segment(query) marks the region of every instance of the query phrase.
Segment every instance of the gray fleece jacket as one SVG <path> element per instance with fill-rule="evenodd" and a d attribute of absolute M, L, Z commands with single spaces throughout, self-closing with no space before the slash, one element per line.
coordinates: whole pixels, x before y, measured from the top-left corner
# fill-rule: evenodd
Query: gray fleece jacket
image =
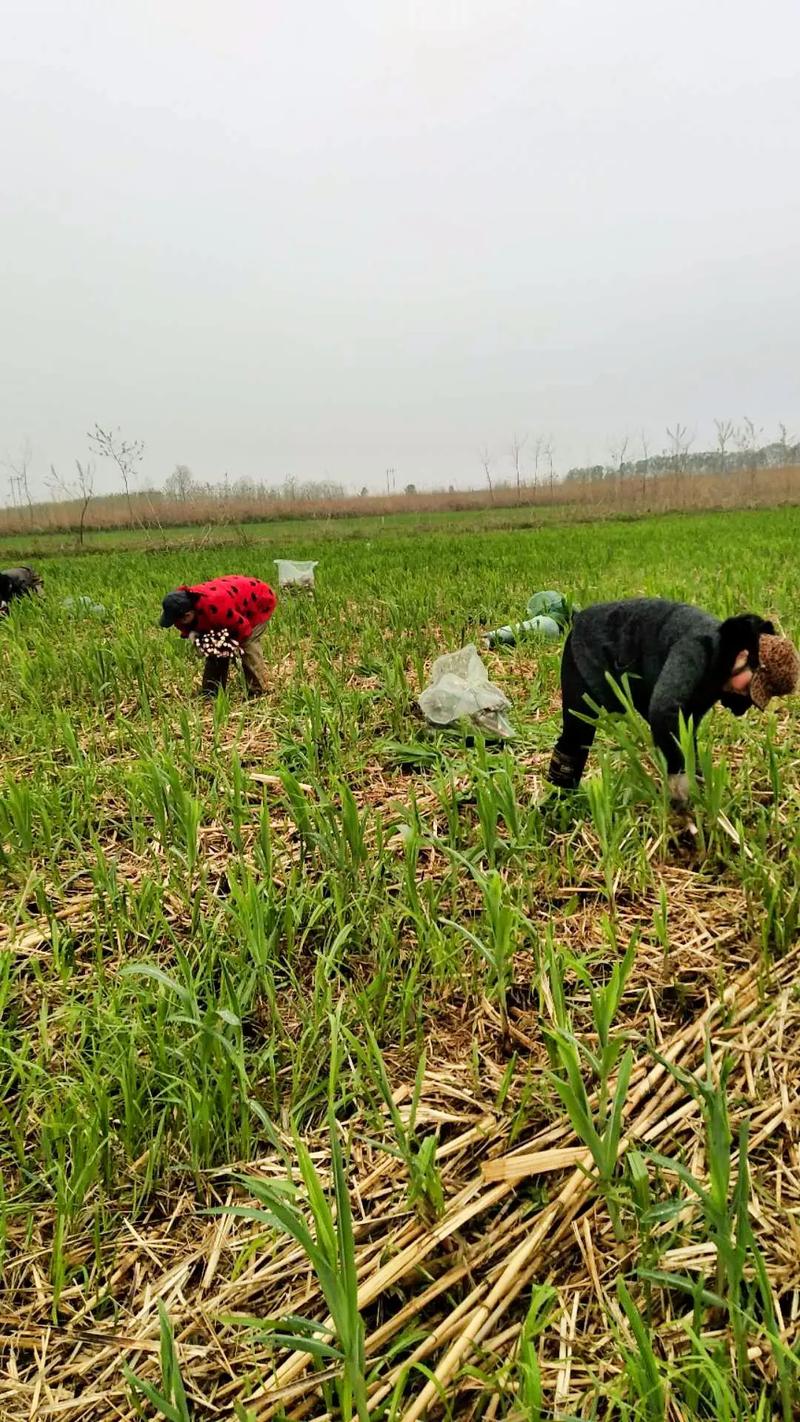
<path fill-rule="evenodd" d="M 722 621 L 695 606 L 658 599 L 643 598 L 594 605 L 576 614 L 569 641 L 574 660 L 591 699 L 608 710 L 622 710 L 619 701 L 608 681 L 608 675 L 619 683 L 627 675 L 634 705 L 650 724 L 655 744 L 665 757 L 669 774 L 681 773 L 685 765 L 678 740 L 680 715 L 697 725 L 717 701 L 740 716 L 752 705 L 748 695 L 725 694 L 722 689 L 739 651 L 748 649 L 752 666 L 758 663 L 758 636 L 773 630 L 772 625 L 752 613 Z"/>

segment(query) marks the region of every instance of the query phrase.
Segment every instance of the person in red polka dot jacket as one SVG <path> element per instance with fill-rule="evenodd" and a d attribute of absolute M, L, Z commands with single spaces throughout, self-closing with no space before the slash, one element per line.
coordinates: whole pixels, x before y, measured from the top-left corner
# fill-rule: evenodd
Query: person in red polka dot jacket
<path fill-rule="evenodd" d="M 246 575 L 227 575 L 198 585 L 182 586 L 163 598 L 161 627 L 176 626 L 184 639 L 193 634 L 226 631 L 241 645 L 243 671 L 248 694 L 252 698 L 267 691 L 267 669 L 261 646 L 261 638 L 277 604 L 275 593 L 267 583 Z M 226 686 L 230 662 L 229 657 L 206 656 L 202 686 L 203 695 L 213 697 Z"/>

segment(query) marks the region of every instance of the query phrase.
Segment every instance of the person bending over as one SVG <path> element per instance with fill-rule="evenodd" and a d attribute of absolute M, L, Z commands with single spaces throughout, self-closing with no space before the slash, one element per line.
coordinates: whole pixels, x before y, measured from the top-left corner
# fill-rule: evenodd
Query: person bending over
<path fill-rule="evenodd" d="M 621 685 L 626 676 L 634 707 L 649 723 L 655 745 L 665 756 L 671 802 L 675 808 L 686 809 L 689 789 L 679 738 L 680 716 L 692 719 L 695 732 L 701 720 L 718 701 L 738 717 L 753 706 L 763 710 L 771 696 L 794 692 L 800 675 L 800 658 L 791 641 L 775 634 L 774 624 L 755 614 L 743 614 L 723 621 L 691 605 L 651 597 L 592 605 L 576 615 L 564 648 L 561 669 L 563 729 L 553 751 L 548 774 L 549 782 L 560 789 L 578 788 L 596 731 L 587 699 L 605 710 L 621 712 L 622 706 L 608 678 Z"/>
<path fill-rule="evenodd" d="M 275 593 L 267 583 L 246 575 L 226 575 L 194 586 L 183 586 L 163 597 L 161 627 L 176 626 L 183 638 L 225 633 L 240 645 L 243 670 L 248 696 L 252 698 L 263 694 L 267 688 L 267 670 L 261 646 L 261 638 L 277 604 Z M 226 686 L 231 657 L 206 655 L 202 684 L 203 696 L 213 697 Z"/>
<path fill-rule="evenodd" d="M 0 608 L 7 611 L 9 604 L 16 599 L 26 597 L 39 593 L 42 589 L 42 579 L 34 570 L 27 566 L 15 568 L 0 570 Z"/>

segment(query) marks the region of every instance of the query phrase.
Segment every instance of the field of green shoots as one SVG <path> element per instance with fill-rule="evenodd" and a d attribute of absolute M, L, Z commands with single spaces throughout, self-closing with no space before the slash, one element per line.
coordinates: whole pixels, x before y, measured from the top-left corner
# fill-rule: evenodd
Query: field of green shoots
<path fill-rule="evenodd" d="M 432 658 L 522 615 L 535 590 L 556 587 L 578 602 L 645 593 L 694 600 L 723 616 L 752 608 L 800 639 L 799 510 L 481 532 L 461 522 L 421 535 L 378 521 L 341 539 L 295 524 L 281 539 L 196 551 L 117 551 L 42 559 L 46 593 L 0 622 L 0 864 L 4 911 L 0 940 L 0 1416 L 10 1422 L 104 1422 L 108 1419 L 388 1419 L 761 1419 L 797 1417 L 800 1406 L 800 947 L 800 704 L 738 720 L 716 710 L 701 735 L 692 833 L 672 823 L 645 729 L 633 716 L 603 725 L 583 793 L 566 809 L 536 809 L 558 721 L 558 644 L 524 644 L 484 656 L 512 703 L 516 739 L 505 746 L 428 730 L 414 708 Z M 237 679 L 213 707 L 198 700 L 201 663 L 189 646 L 156 626 L 163 594 L 179 583 L 239 571 L 272 579 L 274 556 L 320 557 L 315 595 L 284 596 L 264 639 L 272 691 L 249 704 Z M 63 599 L 88 594 L 106 614 L 76 615 Z"/>

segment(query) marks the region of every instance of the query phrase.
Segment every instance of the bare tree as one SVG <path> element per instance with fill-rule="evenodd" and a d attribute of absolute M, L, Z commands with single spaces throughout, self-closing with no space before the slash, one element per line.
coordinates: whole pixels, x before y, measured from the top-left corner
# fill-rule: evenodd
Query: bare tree
<path fill-rule="evenodd" d="M 550 493 L 552 498 L 554 486 L 554 442 L 550 436 L 543 444 L 543 454 L 547 461 Z"/>
<path fill-rule="evenodd" d="M 687 455 L 693 441 L 694 436 L 689 434 L 687 427 L 676 421 L 674 429 L 667 428 L 666 432 L 669 442 L 670 453 L 673 460 L 673 468 L 675 473 L 680 475 L 685 472 Z"/>
<path fill-rule="evenodd" d="M 166 479 L 164 486 L 164 493 L 169 497 L 185 503 L 193 491 L 195 483 L 192 473 L 189 467 L 183 464 L 177 464 L 171 475 Z"/>
<path fill-rule="evenodd" d="M 6 459 L 5 466 L 8 471 L 12 506 L 27 506 L 31 527 L 34 521 L 34 511 L 29 482 L 29 472 L 32 456 L 30 441 L 26 438 L 16 455 Z"/>
<path fill-rule="evenodd" d="M 58 475 L 54 465 L 50 465 L 51 478 L 50 483 L 51 491 L 58 492 L 67 500 L 79 503 L 78 544 L 81 548 L 84 542 L 85 522 L 89 505 L 94 494 L 94 466 L 89 462 L 84 465 L 76 459 L 76 478 L 70 482 Z"/>
<path fill-rule="evenodd" d="M 750 417 L 744 416 L 742 425 L 735 431 L 734 437 L 737 447 L 743 458 L 744 464 L 750 473 L 750 485 L 752 491 L 755 481 L 755 475 L 758 464 L 758 453 L 759 445 L 764 433 L 763 428 L 757 428 Z"/>
<path fill-rule="evenodd" d="M 527 436 L 520 437 L 514 432 L 510 447 L 510 452 L 515 471 L 516 489 L 519 497 L 521 486 L 521 453 L 527 441 Z"/>
<path fill-rule="evenodd" d="M 489 491 L 490 497 L 490 502 L 494 502 L 491 468 L 491 458 L 488 446 L 484 446 L 480 454 L 481 463 L 483 468 Z"/>
<path fill-rule="evenodd" d="M 676 480 L 682 483 L 686 468 L 686 462 L 689 449 L 693 440 L 693 435 L 689 434 L 687 427 L 676 421 L 674 429 L 667 428 L 666 432 L 669 442 L 669 450 L 672 461 L 672 465 Z M 682 497 L 685 505 L 685 491 Z"/>
<path fill-rule="evenodd" d="M 130 441 L 122 438 L 119 430 L 105 431 L 96 423 L 93 432 L 88 433 L 89 446 L 99 457 L 110 460 L 117 468 L 121 477 L 128 507 L 129 516 L 132 523 L 136 523 L 131 497 L 131 485 L 135 480 L 144 450 L 144 443 L 138 440 Z"/>
<path fill-rule="evenodd" d="M 788 436 L 787 427 L 784 423 L 779 423 L 778 429 L 779 433 L 778 443 L 780 451 L 780 459 L 782 467 L 787 467 L 790 462 L 790 450 L 796 443 L 794 437 Z"/>
<path fill-rule="evenodd" d="M 714 422 L 717 433 L 717 447 L 719 451 L 719 468 L 721 473 L 725 473 L 728 448 L 735 435 L 735 428 L 732 421 L 715 419 Z"/>
<path fill-rule="evenodd" d="M 617 489 L 621 490 L 624 473 L 624 468 L 630 436 L 626 435 L 613 441 L 609 446 L 610 462 L 614 473 Z"/>
<path fill-rule="evenodd" d="M 537 436 L 534 445 L 534 476 L 533 480 L 534 490 L 538 487 L 539 469 L 542 456 L 544 449 L 544 441 L 542 436 Z"/>
<path fill-rule="evenodd" d="M 642 498 L 644 499 L 646 495 L 646 487 L 649 470 L 649 443 L 646 433 L 643 429 L 640 434 L 640 441 L 642 452 L 642 483 L 641 488 Z"/>

